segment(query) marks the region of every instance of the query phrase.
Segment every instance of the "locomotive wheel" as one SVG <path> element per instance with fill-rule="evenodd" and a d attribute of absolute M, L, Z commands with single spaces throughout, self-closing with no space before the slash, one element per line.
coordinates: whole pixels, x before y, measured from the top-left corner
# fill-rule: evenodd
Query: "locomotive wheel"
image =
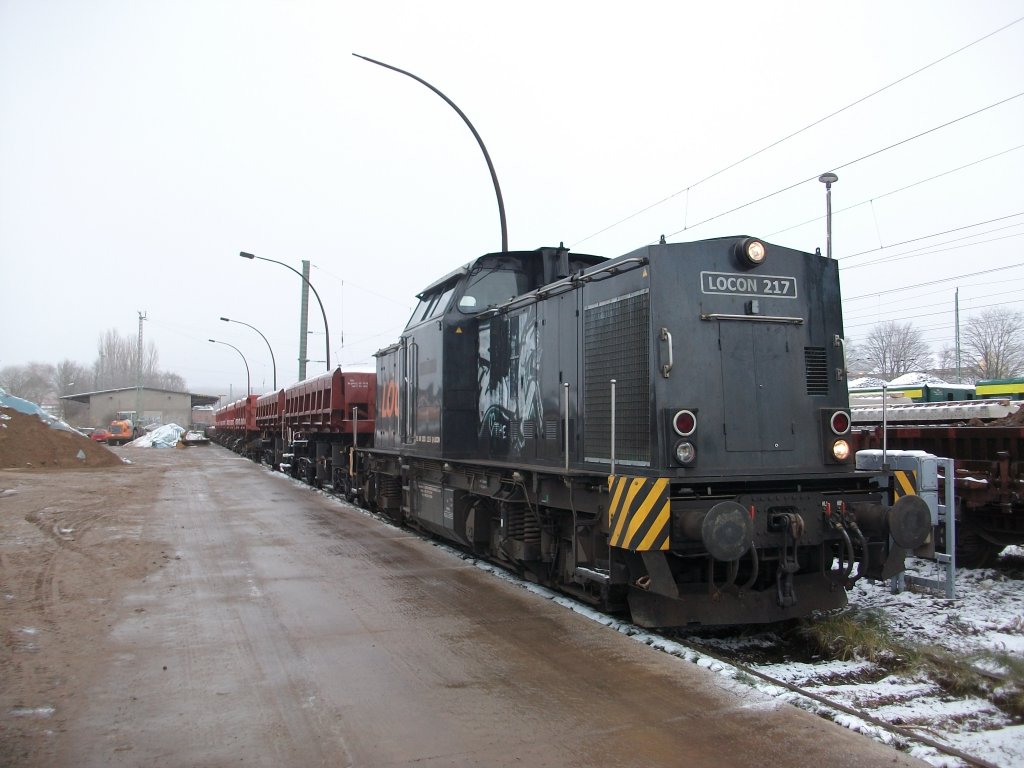
<path fill-rule="evenodd" d="M 345 500 L 349 503 L 355 503 L 358 495 L 357 490 L 354 486 L 351 477 L 347 475 L 339 478 L 335 483 L 335 487 L 340 489 Z"/>

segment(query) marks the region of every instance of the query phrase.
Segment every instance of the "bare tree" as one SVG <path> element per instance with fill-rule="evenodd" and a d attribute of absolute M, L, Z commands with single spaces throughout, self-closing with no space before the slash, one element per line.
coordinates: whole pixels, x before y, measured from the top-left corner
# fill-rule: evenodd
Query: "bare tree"
<path fill-rule="evenodd" d="M 886 379 L 892 379 L 914 371 L 923 371 L 931 367 L 931 353 L 928 345 L 917 330 L 910 323 L 902 324 L 890 321 L 874 327 L 863 344 L 858 347 L 862 358 L 870 362 L 871 371 Z"/>
<path fill-rule="evenodd" d="M 99 338 L 98 357 L 90 368 L 66 359 L 56 365 L 34 362 L 24 365 L 12 365 L 0 369 L 0 387 L 10 394 L 39 404 L 74 393 L 94 390 L 134 387 L 138 384 L 139 362 L 137 338 L 121 337 L 116 330 L 109 330 Z M 186 382 L 180 375 L 161 371 L 158 364 L 158 353 L 151 341 L 145 348 L 141 363 L 142 386 L 186 392 Z"/>
<path fill-rule="evenodd" d="M 38 404 L 43 403 L 55 393 L 54 385 L 55 367 L 44 363 L 32 362 L 26 365 L 7 366 L 0 371 L 0 386 L 10 394 Z"/>
<path fill-rule="evenodd" d="M 56 365 L 53 386 L 57 396 L 61 397 L 78 392 L 88 391 L 92 386 L 92 377 L 88 369 L 76 362 L 65 359 Z"/>
<path fill-rule="evenodd" d="M 160 372 L 156 378 L 151 382 L 150 386 L 175 391 L 186 391 L 186 383 L 184 378 L 177 374 L 172 373 Z"/>
<path fill-rule="evenodd" d="M 935 366 L 930 372 L 935 376 L 950 382 L 963 383 L 973 383 L 974 377 L 965 365 L 958 365 L 957 351 L 955 346 L 945 346 L 935 355 Z"/>
<path fill-rule="evenodd" d="M 935 361 L 937 369 L 947 370 L 956 368 L 957 360 L 956 348 L 953 346 L 945 346 L 937 353 Z"/>
<path fill-rule="evenodd" d="M 996 308 L 985 311 L 971 319 L 963 329 L 961 347 L 970 360 L 967 364 L 977 379 L 998 379 L 1024 375 L 1024 314 L 1003 309 Z"/>
<path fill-rule="evenodd" d="M 24 366 L 17 365 L 15 366 L 6 366 L 0 370 L 0 387 L 9 394 L 16 396 L 21 397 L 19 393 L 23 390 L 27 377 L 27 372 Z"/>
<path fill-rule="evenodd" d="M 847 368 L 851 376 L 858 375 L 871 372 L 873 368 L 873 361 L 869 359 L 869 355 L 865 352 L 862 344 L 856 342 L 851 338 L 845 339 L 845 355 Z"/>
<path fill-rule="evenodd" d="M 139 366 L 138 339 L 132 336 L 122 337 L 114 328 L 101 335 L 98 346 L 98 358 L 93 368 L 96 389 L 111 389 L 136 386 L 139 382 Z M 165 383 L 168 376 L 174 377 L 184 385 L 183 380 L 175 374 L 165 374 L 159 370 L 157 349 L 151 341 L 143 351 L 141 363 L 141 379 L 144 386 L 166 388 Z"/>

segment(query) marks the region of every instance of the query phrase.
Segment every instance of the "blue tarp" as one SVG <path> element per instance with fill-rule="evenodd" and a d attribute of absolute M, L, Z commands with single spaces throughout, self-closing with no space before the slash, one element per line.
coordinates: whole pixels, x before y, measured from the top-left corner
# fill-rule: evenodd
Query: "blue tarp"
<path fill-rule="evenodd" d="M 52 428 L 60 429 L 81 434 L 65 422 L 49 414 L 36 404 L 18 397 L 9 394 L 0 387 L 0 408 L 9 408 L 25 414 L 35 415 Z"/>

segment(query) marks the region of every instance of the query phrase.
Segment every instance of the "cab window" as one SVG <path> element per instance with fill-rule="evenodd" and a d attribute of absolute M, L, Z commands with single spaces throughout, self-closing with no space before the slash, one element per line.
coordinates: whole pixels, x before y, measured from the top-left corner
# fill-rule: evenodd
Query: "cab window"
<path fill-rule="evenodd" d="M 431 307 L 428 318 L 437 317 L 445 312 L 451 299 L 452 295 L 455 291 L 457 284 L 454 283 L 439 294 L 436 301 Z"/>
<path fill-rule="evenodd" d="M 423 297 L 415 309 L 407 325 L 410 327 L 440 315 L 446 310 L 452 296 L 458 284 L 454 282 L 448 286 L 431 293 Z"/>
<path fill-rule="evenodd" d="M 498 267 L 500 268 L 483 271 L 471 278 L 462 297 L 459 301 L 459 311 L 468 314 L 474 314 L 530 291 L 529 278 L 521 269 L 516 268 Z"/>

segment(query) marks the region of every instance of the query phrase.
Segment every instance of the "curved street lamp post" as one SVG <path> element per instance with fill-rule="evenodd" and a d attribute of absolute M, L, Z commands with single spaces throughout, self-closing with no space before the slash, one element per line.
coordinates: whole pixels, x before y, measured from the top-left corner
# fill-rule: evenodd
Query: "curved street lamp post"
<path fill-rule="evenodd" d="M 303 281 L 313 292 L 320 306 L 323 318 L 325 331 L 325 353 L 327 369 L 331 370 L 329 346 L 329 332 L 326 313 L 321 299 L 315 288 L 312 284 L 302 273 L 285 263 L 263 257 L 259 257 L 247 252 L 240 252 L 240 257 L 252 260 L 256 259 L 278 264 L 290 270 L 299 276 Z"/>
<path fill-rule="evenodd" d="M 243 353 L 236 347 L 226 342 L 219 341 L 211 338 L 209 341 L 216 344 L 222 344 L 230 347 L 236 351 L 242 358 L 246 368 L 247 378 L 247 398 L 251 393 L 251 382 L 249 368 L 247 361 Z"/>
<path fill-rule="evenodd" d="M 266 343 L 271 356 L 273 372 L 273 389 L 277 391 L 276 378 L 276 362 L 272 348 L 264 334 L 255 327 L 242 321 L 235 320 L 225 317 L 220 317 L 220 320 L 227 322 L 232 322 L 246 326 L 257 332 L 263 339 Z"/>

